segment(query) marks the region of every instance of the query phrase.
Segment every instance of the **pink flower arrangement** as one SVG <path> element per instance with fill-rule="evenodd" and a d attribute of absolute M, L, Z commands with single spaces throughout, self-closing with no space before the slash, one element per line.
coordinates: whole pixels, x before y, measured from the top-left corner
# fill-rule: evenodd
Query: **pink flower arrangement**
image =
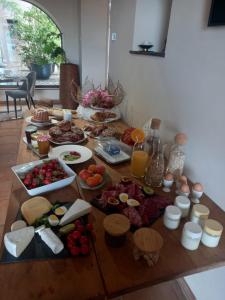
<path fill-rule="evenodd" d="M 90 90 L 87 94 L 86 93 L 82 100 L 82 105 L 85 107 L 93 106 L 101 108 L 105 108 L 109 109 L 113 107 L 114 105 L 113 96 L 109 94 L 107 90 L 102 90 L 101 88 L 99 89 Z"/>

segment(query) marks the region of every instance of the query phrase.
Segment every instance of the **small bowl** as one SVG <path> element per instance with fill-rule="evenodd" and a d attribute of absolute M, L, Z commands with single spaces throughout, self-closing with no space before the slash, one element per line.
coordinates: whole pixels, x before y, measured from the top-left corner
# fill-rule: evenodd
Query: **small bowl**
<path fill-rule="evenodd" d="M 203 193 L 203 191 L 197 191 L 192 189 L 192 199 L 191 197 L 192 202 L 196 204 L 200 203 L 200 200 L 199 200 L 201 197 Z"/>
<path fill-rule="evenodd" d="M 152 46 L 154 45 L 149 45 L 145 44 L 147 45 L 141 44 L 139 46 L 142 50 L 143 51 L 147 52 L 148 50 L 149 52 L 150 48 L 154 47 Z"/>

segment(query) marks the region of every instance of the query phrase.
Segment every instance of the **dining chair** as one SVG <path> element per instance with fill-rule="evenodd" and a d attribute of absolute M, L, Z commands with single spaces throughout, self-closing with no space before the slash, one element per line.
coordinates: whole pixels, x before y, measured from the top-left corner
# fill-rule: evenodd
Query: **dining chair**
<path fill-rule="evenodd" d="M 29 109 L 30 109 L 32 104 L 35 108 L 35 104 L 33 99 L 35 87 L 36 77 L 36 72 L 32 71 L 25 77 L 27 78 L 23 80 L 23 83 L 18 89 L 5 91 L 6 97 L 7 111 L 9 114 L 9 97 L 12 97 L 14 101 L 15 116 L 17 119 L 17 99 L 22 100 L 20 99 L 25 98 L 28 108 Z"/>

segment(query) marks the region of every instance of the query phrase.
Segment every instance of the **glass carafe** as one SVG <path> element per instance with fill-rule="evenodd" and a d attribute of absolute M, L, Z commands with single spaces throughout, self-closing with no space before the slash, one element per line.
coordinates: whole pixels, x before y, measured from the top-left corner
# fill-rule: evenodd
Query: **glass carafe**
<path fill-rule="evenodd" d="M 146 184 L 152 187 L 160 187 L 162 184 L 163 177 L 164 171 L 164 160 L 163 153 L 160 141 L 159 139 L 157 144 L 154 144 L 153 154 L 149 163 L 147 170 L 146 169 L 145 182 Z"/>

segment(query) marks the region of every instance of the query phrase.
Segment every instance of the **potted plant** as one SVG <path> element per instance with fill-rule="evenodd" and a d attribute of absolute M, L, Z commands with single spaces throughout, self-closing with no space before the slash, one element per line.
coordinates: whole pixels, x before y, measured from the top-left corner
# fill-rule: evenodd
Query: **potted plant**
<path fill-rule="evenodd" d="M 53 69 L 53 65 L 57 63 L 61 63 L 65 61 L 65 54 L 64 50 L 60 47 L 61 43 L 61 34 L 60 32 L 54 23 L 46 14 L 36 7 L 32 6 L 32 8 L 23 12 L 23 14 L 17 17 L 14 28 L 14 32 L 17 42 L 17 48 L 23 62 L 27 65 L 30 70 L 36 71 L 37 75 L 37 79 L 48 79 L 51 74 Z"/>

